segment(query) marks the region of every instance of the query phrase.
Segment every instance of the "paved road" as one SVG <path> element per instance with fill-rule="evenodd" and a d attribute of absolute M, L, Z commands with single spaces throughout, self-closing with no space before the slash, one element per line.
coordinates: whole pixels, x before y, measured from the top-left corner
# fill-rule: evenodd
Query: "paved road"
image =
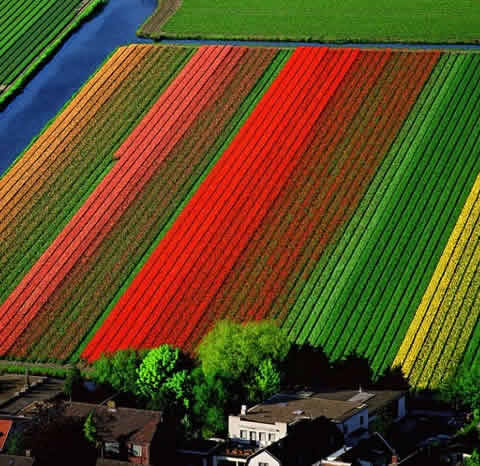
<path fill-rule="evenodd" d="M 0 414 L 17 415 L 25 408 L 34 402 L 39 401 L 44 401 L 52 398 L 60 394 L 63 390 L 64 381 L 61 379 L 48 378 L 45 382 L 29 390 L 19 398 L 16 398 L 0 406 Z"/>

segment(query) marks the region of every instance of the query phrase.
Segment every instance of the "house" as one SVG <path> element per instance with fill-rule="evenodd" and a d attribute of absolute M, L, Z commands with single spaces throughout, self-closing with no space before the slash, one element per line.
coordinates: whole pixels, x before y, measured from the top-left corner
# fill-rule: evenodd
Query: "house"
<path fill-rule="evenodd" d="M 324 417 L 318 417 L 314 419 L 301 419 L 289 427 L 288 435 L 264 447 L 254 443 L 250 444 L 229 440 L 223 447 L 218 449 L 214 458 L 213 466 L 310 466 L 337 449 L 343 444 L 343 436 L 336 425 Z"/>
<path fill-rule="evenodd" d="M 266 447 L 288 436 L 298 423 L 303 420 L 313 420 L 321 418 L 326 418 L 335 424 L 341 432 L 347 435 L 362 429 L 367 432 L 368 426 L 368 406 L 363 401 L 339 400 L 326 399 L 315 396 L 313 392 L 296 392 L 298 393 L 278 394 L 266 401 L 247 410 L 245 408 L 241 414 L 236 416 L 229 416 L 229 438 L 236 441 L 262 447 Z"/>
<path fill-rule="evenodd" d="M 155 444 L 158 444 L 162 422 L 162 412 L 119 407 L 112 402 L 105 406 L 86 403 L 71 402 L 65 405 L 65 415 L 71 417 L 78 417 L 85 419 L 92 412 L 95 426 L 97 430 L 97 437 L 101 445 L 101 456 L 107 459 L 130 462 L 134 464 L 149 465 L 155 461 L 156 451 Z"/>
<path fill-rule="evenodd" d="M 3 452 L 6 444 L 7 438 L 13 425 L 13 421 L 10 419 L 0 419 L 0 453 Z"/>

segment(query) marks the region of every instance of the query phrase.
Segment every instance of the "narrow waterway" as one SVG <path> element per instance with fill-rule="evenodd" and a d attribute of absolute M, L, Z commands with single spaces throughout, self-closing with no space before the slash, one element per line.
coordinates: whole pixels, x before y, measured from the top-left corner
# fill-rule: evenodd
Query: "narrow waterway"
<path fill-rule="evenodd" d="M 109 0 L 108 4 L 94 17 L 83 24 L 62 46 L 57 52 L 28 83 L 20 94 L 16 96 L 0 114 L 0 175 L 42 129 L 48 121 L 54 117 L 66 102 L 80 87 L 113 50 L 122 45 L 135 42 L 150 42 L 136 37 L 136 30 L 154 10 L 158 0 Z"/>
<path fill-rule="evenodd" d="M 265 47 L 320 47 L 343 48 L 359 48 L 364 49 L 381 48 L 402 49 L 425 50 L 468 51 L 480 51 L 480 44 L 426 44 L 404 43 L 334 43 L 312 42 L 278 41 L 256 41 L 248 40 L 244 41 L 236 40 L 216 40 L 186 39 L 164 39 L 158 42 L 167 45 L 188 45 L 192 46 L 215 45 L 264 46 Z"/>

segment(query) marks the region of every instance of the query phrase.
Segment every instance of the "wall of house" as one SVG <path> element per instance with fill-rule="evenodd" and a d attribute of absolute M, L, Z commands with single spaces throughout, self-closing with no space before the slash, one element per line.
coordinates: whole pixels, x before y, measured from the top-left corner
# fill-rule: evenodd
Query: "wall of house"
<path fill-rule="evenodd" d="M 231 457 L 219 456 L 214 456 L 213 459 L 213 466 L 244 466 L 246 462 L 246 459 L 235 458 Z"/>
<path fill-rule="evenodd" d="M 350 434 L 361 428 L 368 429 L 369 421 L 368 413 L 368 409 L 366 408 L 350 418 L 342 422 L 341 426 L 342 432 L 346 435 Z"/>
<path fill-rule="evenodd" d="M 281 464 L 277 459 L 273 457 L 269 454 L 267 452 L 263 451 L 249 460 L 247 463 L 247 466 L 260 466 L 260 462 L 268 465 L 269 466 L 281 466 Z"/>
<path fill-rule="evenodd" d="M 138 457 L 134 456 L 129 456 L 128 459 L 129 462 L 135 464 L 140 464 L 144 465 L 146 464 L 150 464 L 150 451 L 149 445 L 143 444 L 134 444 L 142 447 L 142 455 Z M 129 449 L 133 448 L 133 444 L 130 443 L 127 445 Z"/>
<path fill-rule="evenodd" d="M 277 422 L 274 424 L 255 422 L 243 420 L 238 416 L 229 416 L 229 438 L 240 441 L 246 441 L 241 438 L 241 430 L 247 431 L 247 438 L 246 443 L 250 442 L 250 432 L 256 432 L 257 443 L 262 446 L 267 446 L 276 441 L 287 436 L 287 424 Z M 259 440 L 261 432 L 266 434 L 266 439 L 263 443 Z M 269 440 L 269 434 L 274 434 L 275 438 Z"/>

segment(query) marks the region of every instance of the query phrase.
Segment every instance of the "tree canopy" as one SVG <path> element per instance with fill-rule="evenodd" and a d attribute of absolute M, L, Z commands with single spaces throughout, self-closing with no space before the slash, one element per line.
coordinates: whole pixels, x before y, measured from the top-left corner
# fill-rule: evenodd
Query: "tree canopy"
<path fill-rule="evenodd" d="M 197 352 L 202 369 L 206 377 L 218 376 L 237 379 L 246 375 L 251 375 L 252 371 L 256 371 L 264 360 L 269 359 L 274 363 L 278 363 L 284 360 L 288 353 L 290 347 L 290 343 L 285 333 L 272 321 L 253 322 L 245 324 L 238 324 L 231 321 L 220 321 L 204 338 L 198 347 Z"/>
<path fill-rule="evenodd" d="M 116 390 L 123 393 L 130 393 L 135 394 L 137 391 L 137 371 L 142 361 L 143 354 L 131 349 L 120 350 L 111 355 L 102 355 L 98 360 L 94 362 L 93 367 L 92 378 L 97 382 L 110 385 Z"/>
<path fill-rule="evenodd" d="M 165 409 L 174 405 L 183 405 L 184 408 L 188 408 L 190 403 L 189 396 L 189 375 L 185 367 L 185 363 L 179 350 L 168 345 L 161 345 L 160 347 L 149 350 L 137 371 L 137 379 L 136 383 L 138 393 L 153 403 L 154 407 Z"/>

